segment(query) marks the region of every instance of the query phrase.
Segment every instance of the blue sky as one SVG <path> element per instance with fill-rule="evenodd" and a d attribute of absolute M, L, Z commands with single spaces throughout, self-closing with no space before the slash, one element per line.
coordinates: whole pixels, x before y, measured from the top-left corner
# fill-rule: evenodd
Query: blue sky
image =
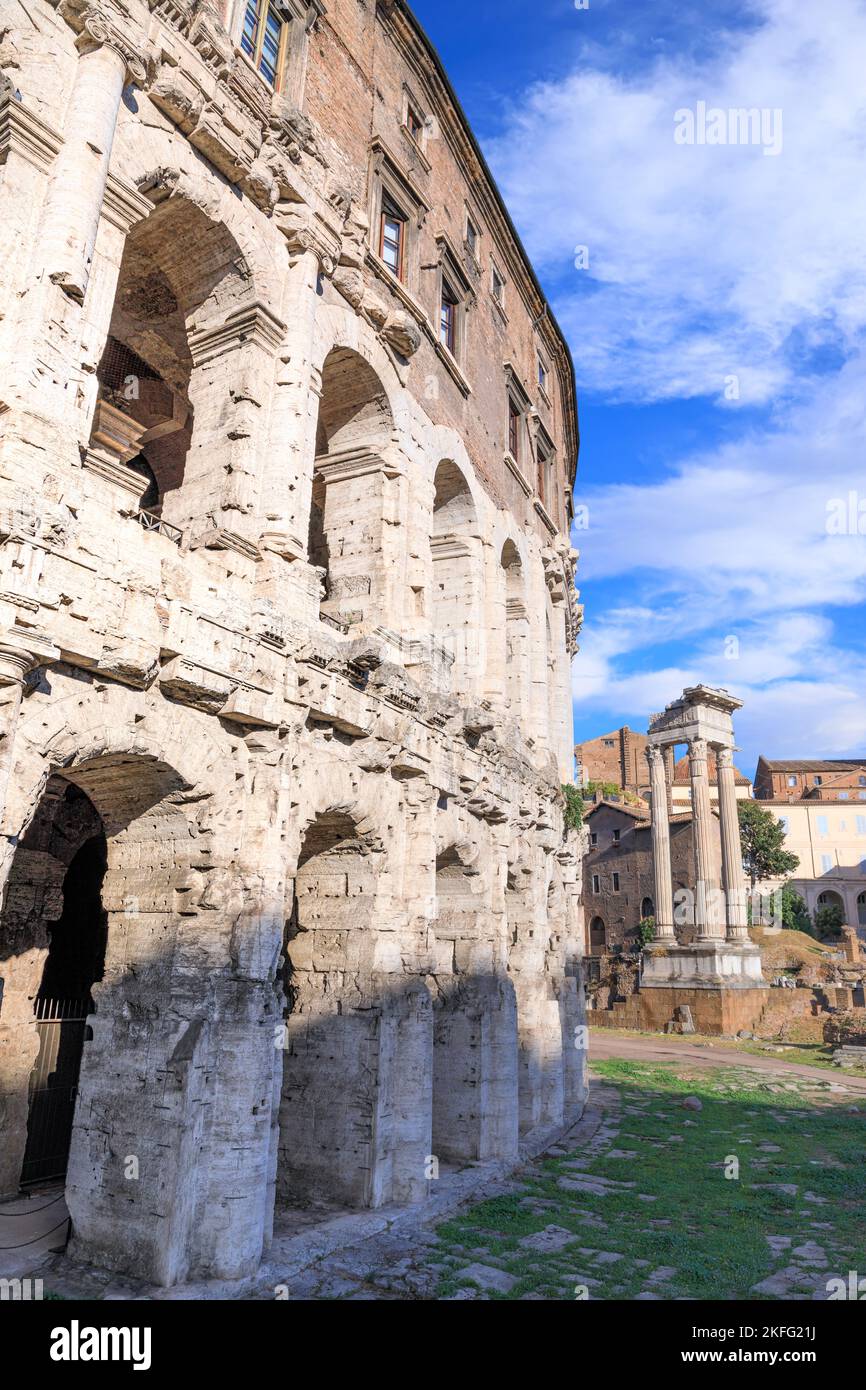
<path fill-rule="evenodd" d="M 865 752 L 866 720 L 866 0 L 760 0 L 683 6 L 670 0 L 592 0 L 581 10 L 571 0 L 415 0 L 413 7 L 445 62 L 572 348 L 576 366 L 582 438 L 576 500 L 588 509 L 588 526 L 575 535 L 586 621 L 573 679 L 576 736 L 589 737 L 625 722 L 638 729 L 687 683 L 724 684 L 745 702 L 736 724 L 742 769 L 752 774 L 757 756 L 839 756 Z M 674 114 L 702 103 L 711 109 L 758 108 L 768 112 L 765 143 L 677 143 Z M 576 268 L 576 247 L 587 247 L 589 267 Z"/>

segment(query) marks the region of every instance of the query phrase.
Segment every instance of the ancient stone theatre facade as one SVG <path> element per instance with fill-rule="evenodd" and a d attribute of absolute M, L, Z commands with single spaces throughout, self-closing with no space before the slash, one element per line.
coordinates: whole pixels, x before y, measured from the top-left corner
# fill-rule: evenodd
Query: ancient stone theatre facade
<path fill-rule="evenodd" d="M 569 670 L 580 622 L 568 536 L 578 432 L 569 354 L 434 51 L 400 0 L 31 0 L 0 0 L 0 772 L 4 893 L 0 932 L 0 1197 L 41 1179 L 65 1180 L 74 1255 L 164 1284 L 253 1272 L 283 1213 L 423 1203 L 436 1167 L 516 1157 L 520 1140 L 563 1125 L 582 1105 L 579 848 L 564 830 L 561 782 L 572 778 Z"/>

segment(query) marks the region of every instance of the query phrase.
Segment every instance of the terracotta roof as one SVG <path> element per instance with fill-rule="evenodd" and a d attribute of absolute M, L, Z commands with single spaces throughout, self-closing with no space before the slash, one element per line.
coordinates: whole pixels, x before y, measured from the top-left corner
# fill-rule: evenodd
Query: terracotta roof
<path fill-rule="evenodd" d="M 689 783 L 689 766 L 688 757 L 684 756 L 675 763 L 673 782 L 677 784 Z M 717 785 L 716 757 L 710 752 L 708 756 L 708 769 L 710 784 Z M 735 767 L 735 784 L 740 785 L 751 785 L 751 780 Z"/>
<path fill-rule="evenodd" d="M 593 804 L 586 813 L 587 818 L 603 806 L 606 806 L 625 813 L 639 820 L 649 820 L 651 810 L 645 805 L 636 805 L 623 802 L 610 800 L 605 798 Z"/>
<path fill-rule="evenodd" d="M 866 766 L 866 759 L 804 760 L 769 760 L 762 757 L 758 760 L 763 763 L 766 768 L 774 772 L 833 772 L 856 771 Z"/>

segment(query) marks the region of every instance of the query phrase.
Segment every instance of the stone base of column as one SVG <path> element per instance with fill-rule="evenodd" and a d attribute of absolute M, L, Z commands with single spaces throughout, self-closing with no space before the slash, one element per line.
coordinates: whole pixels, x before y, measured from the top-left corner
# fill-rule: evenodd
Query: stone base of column
<path fill-rule="evenodd" d="M 645 948 L 641 978 L 641 989 L 658 987 L 671 988 L 766 988 L 762 975 L 760 949 L 752 943 L 741 944 L 720 939 L 708 939 L 691 945 L 651 943 Z"/>

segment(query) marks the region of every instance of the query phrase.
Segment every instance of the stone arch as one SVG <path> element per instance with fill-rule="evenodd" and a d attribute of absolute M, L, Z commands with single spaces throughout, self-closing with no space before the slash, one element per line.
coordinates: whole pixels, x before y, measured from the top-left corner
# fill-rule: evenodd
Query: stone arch
<path fill-rule="evenodd" d="M 453 693 L 469 701 L 479 689 L 483 658 L 483 597 L 478 510 L 466 475 L 453 459 L 444 458 L 435 469 L 430 545 L 433 578 L 432 587 L 431 619 L 434 641 L 446 647 L 453 657 L 451 677 Z"/>
<path fill-rule="evenodd" d="M 388 606 L 390 555 L 386 552 L 385 517 L 389 512 L 395 472 L 388 459 L 394 424 L 390 399 L 377 372 L 355 349 L 334 346 L 323 361 L 308 532 L 308 560 L 319 572 L 322 588 L 321 615 L 348 627 L 363 620 L 382 619 Z"/>
<path fill-rule="evenodd" d="M 175 1067 L 177 1084 L 168 1106 L 163 1106 L 164 1077 L 185 1022 L 170 1006 L 183 921 L 195 911 L 202 890 L 194 866 L 201 839 L 180 798 L 188 788 L 181 775 L 166 762 L 135 753 L 83 751 L 81 756 L 64 758 L 45 781 L 10 865 L 0 926 L 3 983 L 1 1028 L 15 1043 L 3 1083 L 10 1135 L 0 1186 L 6 1190 L 19 1181 L 14 1169 L 25 1156 L 33 1166 L 23 1176 L 64 1178 L 78 1254 L 111 1264 L 126 1244 L 137 1245 L 141 1271 L 156 1282 L 171 1283 L 185 1274 L 191 1254 L 183 1209 L 160 1223 L 152 1215 L 178 1183 L 192 1181 L 179 1133 L 188 1125 L 194 1143 L 193 1109 L 200 1080 L 188 1065 Z M 104 920 L 99 958 L 73 1000 L 62 969 L 50 969 L 60 935 L 91 930 L 95 899 Z M 77 1087 L 77 1103 L 67 1113 L 68 1132 L 49 1131 L 39 1144 L 33 1143 L 38 1083 L 27 1098 L 30 1073 L 51 1082 Z M 73 882 L 73 870 L 94 840 L 103 845 L 100 879 Z M 133 1192 L 124 1181 L 122 1157 L 135 1153 L 142 1172 Z M 119 1228 L 116 1207 L 124 1194 L 124 1225 Z M 22 919 L 21 900 L 30 900 L 31 911 Z"/>
<path fill-rule="evenodd" d="M 125 241 L 105 344 L 96 372 L 96 398 L 90 448 L 97 467 L 139 497 L 139 506 L 172 530 L 220 528 L 241 532 L 255 511 L 258 494 L 256 434 L 271 391 L 274 353 L 284 327 L 268 305 L 273 288 L 259 248 L 254 259 L 243 250 L 251 240 L 226 202 L 178 171 L 163 171 L 143 182 L 154 204 L 153 210 L 130 230 Z"/>
<path fill-rule="evenodd" d="M 293 902 L 287 925 L 284 955 L 285 1037 L 276 1160 L 277 1221 L 289 1208 L 312 1205 L 327 1208 L 377 1207 L 389 1202 L 422 1200 L 428 1188 L 424 1156 L 429 1153 L 432 1032 L 431 999 L 423 980 L 404 976 L 387 890 L 382 892 L 386 831 L 380 807 L 373 806 L 363 779 L 339 764 L 320 771 L 297 822 Z"/>

